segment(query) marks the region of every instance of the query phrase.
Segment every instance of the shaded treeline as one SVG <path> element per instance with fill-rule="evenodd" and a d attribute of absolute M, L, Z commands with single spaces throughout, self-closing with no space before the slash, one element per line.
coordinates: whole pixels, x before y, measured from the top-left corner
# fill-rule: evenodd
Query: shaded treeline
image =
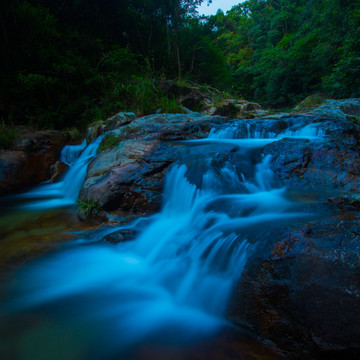
<path fill-rule="evenodd" d="M 187 79 L 225 89 L 247 98 L 277 106 L 285 106 L 317 91 L 335 97 L 359 96 L 360 48 L 360 13 L 358 0 L 249 0 L 235 7 L 226 15 L 221 12 L 207 19 L 199 19 L 195 6 L 203 1 L 170 0 L 1 0 L 0 5 L 0 59 L 1 63 L 0 112 L 2 123 L 29 123 L 38 127 L 58 128 L 81 126 L 119 110 L 131 110 L 141 114 L 151 113 L 161 108 L 165 111 L 178 111 L 176 101 L 166 96 L 156 85 L 155 79 Z"/>
<path fill-rule="evenodd" d="M 170 111 L 177 106 L 173 99 L 167 98 L 154 84 L 154 78 L 173 78 L 179 76 L 189 76 L 201 82 L 211 83 L 217 78 L 223 81 L 224 77 L 220 73 L 225 71 L 225 60 L 220 51 L 211 44 L 211 28 L 195 18 L 195 6 L 202 1 L 164 0 L 1 0 L 0 5 L 0 30 L 1 68 L 0 109 L 3 122 L 30 123 L 39 127 L 52 127 L 59 128 L 82 124 L 118 110 L 132 110 L 142 114 L 154 112 L 158 107 Z"/>

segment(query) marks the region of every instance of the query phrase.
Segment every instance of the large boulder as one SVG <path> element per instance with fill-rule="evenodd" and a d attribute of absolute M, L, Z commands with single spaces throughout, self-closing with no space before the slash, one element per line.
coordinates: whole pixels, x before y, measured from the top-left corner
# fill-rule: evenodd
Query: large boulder
<path fill-rule="evenodd" d="M 86 135 L 86 139 L 90 142 L 99 136 L 105 133 L 105 132 L 113 130 L 129 124 L 136 119 L 136 115 L 131 112 L 120 112 L 107 119 L 96 122 L 92 124 L 88 127 Z"/>
<path fill-rule="evenodd" d="M 263 117 L 270 114 L 268 111 L 262 109 L 261 105 L 257 103 L 251 102 L 245 100 L 229 99 L 224 99 L 214 104 L 210 104 L 204 109 L 207 114 L 216 115 L 221 115 L 230 118 L 247 119 Z"/>
<path fill-rule="evenodd" d="M 196 84 L 180 85 L 173 81 L 169 80 L 159 82 L 160 88 L 169 96 L 177 99 L 181 105 L 193 111 L 200 111 L 208 115 L 218 115 L 227 117 L 229 119 L 236 118 L 243 119 L 256 118 L 269 115 L 268 111 L 262 109 L 261 105 L 256 103 L 240 99 L 228 98 L 226 95 L 215 89 L 207 86 L 201 86 Z"/>
<path fill-rule="evenodd" d="M 11 150 L 0 150 L 0 196 L 15 191 L 22 190 L 35 185 L 51 178 L 52 172 L 52 165 L 58 160 L 62 148 L 68 139 L 66 135 L 59 131 L 39 131 L 37 132 L 28 132 L 19 137 L 15 142 Z"/>
<path fill-rule="evenodd" d="M 170 80 L 160 81 L 158 85 L 167 96 L 177 99 L 182 106 L 191 110 L 199 110 L 203 107 L 203 103 L 206 98 L 205 94 L 200 89 L 198 86 L 180 85 L 175 82 Z"/>
<path fill-rule="evenodd" d="M 336 189 L 340 192 L 352 192 L 360 190 L 360 126 L 341 110 L 345 107 L 355 108 L 360 105 L 360 101 L 353 100 L 331 101 L 318 108 L 311 113 L 306 114 L 307 119 L 318 126 L 318 130 L 326 136 L 318 141 L 300 139 L 286 138 L 266 146 L 263 151 L 264 154 L 273 154 L 272 169 L 276 175 L 285 185 L 290 187 L 299 186 L 314 189 L 318 188 Z"/>
<path fill-rule="evenodd" d="M 292 359 L 311 359 L 318 358 L 343 359 L 359 359 L 360 349 L 360 217 L 358 212 L 353 212 L 351 217 L 343 218 L 339 215 L 327 217 L 305 224 L 297 224 L 281 229 L 275 229 L 264 238 L 270 245 L 261 258 L 250 261 L 243 274 L 229 312 L 229 319 L 272 342 Z"/>
<path fill-rule="evenodd" d="M 82 201 L 94 202 L 98 205 L 94 212 L 90 214 L 93 220 L 116 222 L 130 221 L 134 216 L 143 216 L 152 214 L 158 210 L 161 204 L 162 198 L 163 181 L 167 168 L 187 151 L 186 147 L 182 146 L 178 141 L 205 137 L 214 125 L 224 122 L 225 118 L 218 116 L 208 116 L 197 113 L 189 114 L 164 114 L 152 115 L 137 119 L 113 131 L 105 137 L 98 156 L 89 166 L 87 177 L 79 196 Z M 111 137 L 112 141 L 108 141 L 110 148 L 106 148 L 107 140 Z"/>

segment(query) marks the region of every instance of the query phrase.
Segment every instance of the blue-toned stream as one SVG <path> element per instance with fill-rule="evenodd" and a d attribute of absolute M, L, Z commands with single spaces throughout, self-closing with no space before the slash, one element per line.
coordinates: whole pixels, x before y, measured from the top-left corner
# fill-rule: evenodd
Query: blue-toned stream
<path fill-rule="evenodd" d="M 42 185 L 32 191 L 3 200 L 2 225 L 5 230 L 11 216 L 27 220 L 18 220 L 19 228 L 33 216 L 40 218 L 50 215 L 52 224 L 63 221 L 76 222 L 70 237 L 54 250 L 13 270 L 5 270 L 1 316 L 1 359 L 27 360 L 118 359 L 196 359 L 196 344 L 210 342 L 219 332 L 232 327 L 225 319 L 228 302 L 235 284 L 240 277 L 248 258 L 258 251 L 261 229 L 277 222 L 288 222 L 313 215 L 301 211 L 301 207 L 275 179 L 270 169 L 271 155 L 261 157 L 261 147 L 285 137 L 300 137 L 314 140 L 323 135 L 316 125 L 303 123 L 291 125 L 278 134 L 255 125 L 264 120 L 252 120 L 214 129 L 206 139 L 182 142 L 188 148 L 193 160 L 172 165 L 166 174 L 162 211 L 148 219 L 140 219 L 124 228 L 136 231 L 138 235 L 135 240 L 112 245 L 103 241 L 102 237 L 123 227 L 107 227 L 91 231 L 81 231 L 81 226 L 75 218 L 73 206 L 86 175 L 87 164 L 95 157 L 101 138 L 88 145 L 65 147 L 62 153 L 62 160 L 71 166 L 62 183 Z M 235 145 L 240 151 L 244 170 L 240 169 L 229 161 L 217 162 L 208 154 L 230 151 Z M 18 242 L 14 229 L 5 234 L 1 243 L 9 244 L 11 235 Z M 205 170 L 196 173 L 196 158 L 207 166 Z M 70 231 L 61 227 L 53 232 L 62 236 Z M 266 354 L 261 350 L 264 359 L 276 359 L 276 355 Z M 203 356 L 208 359 L 220 358 L 215 354 Z M 26 230 L 22 231 L 21 241 L 26 241 Z M 182 354 L 183 348 L 192 350 Z"/>

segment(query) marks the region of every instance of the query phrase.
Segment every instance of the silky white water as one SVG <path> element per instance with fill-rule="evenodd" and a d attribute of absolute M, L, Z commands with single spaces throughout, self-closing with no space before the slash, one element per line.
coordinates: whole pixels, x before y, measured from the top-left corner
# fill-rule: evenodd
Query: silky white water
<path fill-rule="evenodd" d="M 103 136 L 100 136 L 86 147 L 86 141 L 85 139 L 81 145 L 68 145 L 63 148 L 61 155 L 61 161 L 69 165 L 69 169 L 61 182 L 50 184 L 44 184 L 28 192 L 17 196 L 21 199 L 30 199 L 31 201 L 22 206 L 27 209 L 40 210 L 59 207 L 70 206 L 76 203 L 77 198 L 85 179 L 87 171 L 87 167 L 91 160 L 95 158 L 99 146 L 102 140 Z"/>
<path fill-rule="evenodd" d="M 321 137 L 316 126 L 304 124 L 298 129 L 291 128 L 275 135 L 268 131 L 264 131 L 265 139 L 258 138 L 259 133 L 250 131 L 248 126 L 239 124 L 231 126 L 232 130 L 213 130 L 208 139 L 183 142 L 193 155 L 205 160 L 207 167 L 204 171 L 196 173 L 197 185 L 191 182 L 191 166 L 183 163 L 174 164 L 168 171 L 165 181 L 162 210 L 142 224 L 138 222 L 126 227 L 140 232 L 135 240 L 112 245 L 103 242 L 88 243 L 79 239 L 62 251 L 30 265 L 19 276 L 16 298 L 12 300 L 10 308 L 11 313 L 37 311 L 55 314 L 68 325 L 72 323 L 80 324 L 79 344 L 87 341 L 91 344 L 86 351 L 75 346 L 71 350 L 71 356 L 100 359 L 112 352 L 124 352 L 147 341 L 178 343 L 187 342 L 212 334 L 227 324 L 224 317 L 229 299 L 249 257 L 257 250 L 262 230 L 271 224 L 286 221 L 305 215 L 286 197 L 286 189 L 277 186 L 271 170 L 271 156 L 261 156 L 261 147 L 267 143 L 291 136 Z M 58 193 L 58 198 L 31 203 L 32 208 L 44 208 L 68 202 L 73 204 L 85 178 L 87 163 L 94 157 L 101 138 L 82 151 L 77 147 L 78 156 L 69 155 L 70 148 L 66 149 L 70 170 L 61 183 L 43 186 L 29 194 L 34 197 L 50 197 Z M 243 158 L 243 169 L 235 166 L 229 160 L 219 164 L 213 162 L 210 154 L 217 156 L 232 149 L 233 145 L 241 147 L 240 153 Z M 120 226 L 109 231 L 119 231 Z M 255 150 L 258 156 L 251 156 Z"/>

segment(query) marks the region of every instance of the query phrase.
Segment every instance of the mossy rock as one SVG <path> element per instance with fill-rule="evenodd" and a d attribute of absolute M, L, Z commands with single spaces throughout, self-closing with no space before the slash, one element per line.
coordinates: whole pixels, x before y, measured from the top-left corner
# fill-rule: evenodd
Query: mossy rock
<path fill-rule="evenodd" d="M 299 111 L 311 109 L 318 106 L 322 105 L 324 103 L 325 99 L 321 94 L 314 94 L 307 97 L 295 107 L 294 111 Z"/>
<path fill-rule="evenodd" d="M 99 152 L 109 149 L 117 147 L 122 139 L 118 136 L 113 133 L 109 133 L 111 134 L 107 134 L 102 141 L 99 147 Z"/>

